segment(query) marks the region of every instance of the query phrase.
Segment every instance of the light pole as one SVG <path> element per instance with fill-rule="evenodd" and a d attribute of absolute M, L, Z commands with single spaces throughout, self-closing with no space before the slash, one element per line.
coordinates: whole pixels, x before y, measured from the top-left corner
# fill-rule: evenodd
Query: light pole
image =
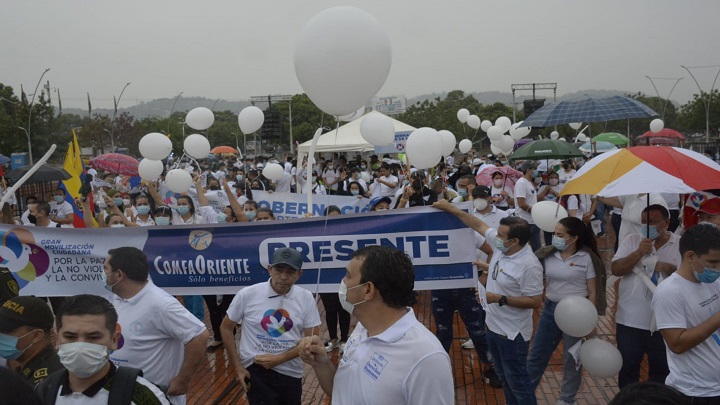
<path fill-rule="evenodd" d="M 707 98 L 703 97 L 703 92 L 697 80 L 689 69 L 712 68 L 716 68 L 720 67 L 720 65 L 690 67 L 688 67 L 681 65 L 690 75 L 695 82 L 700 92 L 700 96 L 704 103 L 706 115 L 706 143 L 710 142 L 709 141 L 709 119 L 711 99 L 716 82 L 720 73 L 719 69 L 714 79 L 711 86 L 710 91 Z"/>
<path fill-rule="evenodd" d="M 18 126 L 18 128 L 24 131 L 26 135 L 28 144 L 28 150 L 29 154 L 30 166 L 34 165 L 33 161 L 31 145 L 31 141 L 30 134 L 28 130 L 22 127 Z"/>
<path fill-rule="evenodd" d="M 682 78 L 653 78 L 646 75 L 645 77 L 650 81 L 652 85 L 656 92 L 658 99 L 661 100 L 660 94 L 653 80 L 653 79 L 658 80 L 675 80 L 675 84 L 672 87 L 665 101 L 661 114 L 661 118 L 664 122 L 664 116 L 666 109 L 668 103 L 672 93 L 679 82 Z"/>
<path fill-rule="evenodd" d="M 39 79 L 35 89 L 29 106 L 28 116 L 28 122 L 27 129 L 24 129 L 28 138 L 28 144 L 30 149 L 31 141 L 30 132 L 31 124 L 32 108 L 36 94 L 37 94 L 37 90 L 44 76 L 51 68 L 47 68 L 42 74 Z M 29 150 L 30 165 L 32 166 L 34 163 L 32 158 L 32 154 L 31 150 Z"/>
<path fill-rule="evenodd" d="M 125 84 L 125 85 L 122 89 L 118 98 L 116 100 L 114 96 L 114 111 L 113 118 L 111 124 L 110 136 L 111 140 L 111 148 L 113 152 L 115 151 L 114 136 L 114 126 L 118 108 L 119 103 L 125 90 L 131 83 L 129 82 Z"/>

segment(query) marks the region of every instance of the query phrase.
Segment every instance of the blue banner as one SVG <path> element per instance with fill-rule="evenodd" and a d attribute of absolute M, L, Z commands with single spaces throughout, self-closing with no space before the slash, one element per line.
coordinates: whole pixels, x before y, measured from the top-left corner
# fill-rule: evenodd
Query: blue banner
<path fill-rule="evenodd" d="M 155 284 L 172 294 L 233 294 L 243 287 L 267 281 L 269 260 L 275 250 L 282 247 L 298 249 L 303 255 L 303 274 L 297 284 L 314 292 L 336 292 L 345 272 L 345 268 L 355 250 L 368 245 L 390 246 L 405 251 L 412 259 L 415 266 L 417 290 L 471 287 L 476 286 L 476 275 L 472 263 L 475 252 L 473 232 L 452 215 L 428 207 L 418 207 L 384 212 L 289 220 L 217 225 L 152 227 L 116 229 L 70 229 L 0 226 L 2 241 L 0 267 L 8 267 L 20 283 L 22 295 L 58 296 L 104 292 L 99 272 L 109 249 L 122 246 L 134 246 L 144 250 L 148 258 L 150 276 Z"/>

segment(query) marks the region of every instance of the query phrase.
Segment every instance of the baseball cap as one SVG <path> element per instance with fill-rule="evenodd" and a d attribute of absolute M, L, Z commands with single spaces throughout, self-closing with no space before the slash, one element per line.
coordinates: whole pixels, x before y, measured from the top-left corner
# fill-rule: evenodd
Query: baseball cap
<path fill-rule="evenodd" d="M 301 270 L 303 262 L 302 257 L 299 251 L 295 249 L 289 248 L 281 248 L 276 250 L 273 254 L 270 266 L 275 266 L 281 264 L 285 264 L 290 266 L 296 270 Z"/>
<path fill-rule="evenodd" d="M 475 197 L 484 197 L 489 196 L 491 195 L 491 191 L 489 187 L 482 185 L 478 186 L 475 186 L 472 191 L 472 196 Z"/>
<path fill-rule="evenodd" d="M 473 165 L 476 166 L 478 166 L 482 164 L 482 163 L 481 159 L 477 158 L 476 157 L 473 161 Z"/>
<path fill-rule="evenodd" d="M 522 172 L 524 172 L 531 168 L 534 169 L 538 167 L 539 163 L 536 161 L 527 160 L 520 165 L 519 170 Z"/>
<path fill-rule="evenodd" d="M 54 318 L 51 309 L 45 301 L 39 298 L 31 296 L 19 296 L 7 300 L 0 308 L 0 331 L 11 331 L 23 326 L 30 326 L 45 329 L 51 329 L 54 324 Z"/>
<path fill-rule="evenodd" d="M 391 204 L 392 202 L 392 200 L 388 197 L 379 197 L 371 200 L 369 205 L 371 209 L 375 208 L 378 204 L 382 202 L 386 202 L 387 204 Z"/>

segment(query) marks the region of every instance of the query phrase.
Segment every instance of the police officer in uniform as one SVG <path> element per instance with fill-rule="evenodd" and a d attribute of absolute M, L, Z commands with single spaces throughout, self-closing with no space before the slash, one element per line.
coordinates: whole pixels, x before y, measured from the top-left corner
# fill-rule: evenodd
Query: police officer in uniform
<path fill-rule="evenodd" d="M 54 322 L 52 311 L 46 302 L 40 298 L 28 296 L 19 296 L 5 301 L 0 308 L 0 356 L 10 361 L 8 366 L 31 384 L 35 385 L 63 367 L 51 342 L 51 332 Z"/>

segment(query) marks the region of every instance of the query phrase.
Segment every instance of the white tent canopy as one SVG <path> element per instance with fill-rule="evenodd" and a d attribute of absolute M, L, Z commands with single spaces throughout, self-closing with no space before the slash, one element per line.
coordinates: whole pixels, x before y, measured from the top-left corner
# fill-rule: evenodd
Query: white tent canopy
<path fill-rule="evenodd" d="M 366 141 L 362 136 L 360 132 L 360 126 L 363 119 L 368 116 L 375 115 L 384 115 L 376 111 L 372 111 L 357 119 L 321 135 L 316 146 L 316 152 L 368 152 L 374 150 L 374 146 Z M 396 133 L 401 132 L 410 132 L 415 130 L 415 128 L 392 118 L 388 117 L 393 122 Z M 303 143 L 298 146 L 298 155 L 306 155 L 309 151 L 312 140 Z"/>

